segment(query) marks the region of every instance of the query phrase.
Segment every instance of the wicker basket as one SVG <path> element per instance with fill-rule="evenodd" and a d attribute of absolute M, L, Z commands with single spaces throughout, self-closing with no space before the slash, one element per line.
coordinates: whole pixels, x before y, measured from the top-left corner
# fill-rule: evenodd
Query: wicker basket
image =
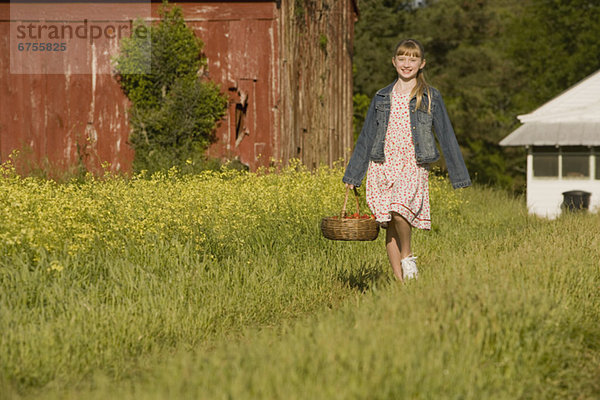
<path fill-rule="evenodd" d="M 349 189 L 347 188 L 344 202 L 340 216 L 322 218 L 321 224 L 321 230 L 324 237 L 333 240 L 360 241 L 368 241 L 375 240 L 378 236 L 379 230 L 379 226 L 373 218 L 364 219 L 356 218 L 346 218 L 346 206 L 348 198 Z M 354 191 L 355 195 L 357 212 L 360 216 L 358 194 L 355 187 Z"/>

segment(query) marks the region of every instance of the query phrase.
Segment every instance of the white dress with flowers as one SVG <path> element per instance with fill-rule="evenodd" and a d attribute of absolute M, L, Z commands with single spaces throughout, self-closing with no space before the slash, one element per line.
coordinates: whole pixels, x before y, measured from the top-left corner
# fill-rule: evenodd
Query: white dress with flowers
<path fill-rule="evenodd" d="M 391 221 L 391 212 L 395 212 L 401 215 L 414 227 L 427 230 L 431 229 L 429 197 L 428 168 L 417 164 L 410 126 L 409 103 L 410 98 L 408 94 L 403 95 L 392 92 L 391 112 L 387 130 L 384 149 L 385 155 L 385 163 L 379 163 L 371 162 L 367 173 L 366 192 L 367 204 L 379 222 Z"/>

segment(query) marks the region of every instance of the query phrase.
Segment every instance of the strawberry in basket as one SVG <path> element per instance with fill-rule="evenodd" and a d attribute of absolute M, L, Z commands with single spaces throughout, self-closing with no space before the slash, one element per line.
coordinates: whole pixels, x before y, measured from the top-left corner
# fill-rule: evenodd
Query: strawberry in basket
<path fill-rule="evenodd" d="M 375 219 L 375 216 L 371 214 L 364 214 L 360 215 L 360 214 L 356 212 L 352 214 L 350 214 L 346 213 L 343 218 L 344 219 Z M 337 219 L 340 217 L 338 216 L 334 216 L 331 218 Z"/>

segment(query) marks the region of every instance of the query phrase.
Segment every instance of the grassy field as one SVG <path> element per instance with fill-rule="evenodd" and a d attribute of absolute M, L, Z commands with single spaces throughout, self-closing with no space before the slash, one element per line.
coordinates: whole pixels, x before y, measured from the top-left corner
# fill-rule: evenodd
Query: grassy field
<path fill-rule="evenodd" d="M 594 399 L 600 397 L 600 219 L 597 214 L 569 215 L 550 222 L 527 215 L 523 201 L 483 187 L 452 191 L 445 179 L 431 179 L 433 231 L 414 233 L 414 249 L 420 269 L 420 280 L 402 286 L 394 281 L 386 259 L 383 237 L 368 243 L 331 242 L 320 236 L 319 218 L 338 213 L 343 199 L 341 170 L 324 168 L 313 174 L 296 165 L 276 173 L 211 172 L 185 177 L 176 172 L 152 177 L 90 179 L 66 184 L 17 177 L 5 169 L 0 187 L 0 398 L 87 399 L 437 399 Z"/>

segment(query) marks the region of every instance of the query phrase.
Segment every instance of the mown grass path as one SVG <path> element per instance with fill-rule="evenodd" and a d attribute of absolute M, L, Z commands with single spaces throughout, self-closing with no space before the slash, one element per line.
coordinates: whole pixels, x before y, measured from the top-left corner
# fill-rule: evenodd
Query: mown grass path
<path fill-rule="evenodd" d="M 0 228 L 4 243 L 0 267 L 0 391 L 9 398 L 262 399 L 432 399 L 598 398 L 600 394 L 600 329 L 597 323 L 600 312 L 600 221 L 598 215 L 570 215 L 552 222 L 528 216 L 522 202 L 490 189 L 474 188 L 453 192 L 444 180 L 432 180 L 433 231 L 415 233 L 415 247 L 422 278 L 403 286 L 393 281 L 385 256 L 383 238 L 367 243 L 328 242 L 319 235 L 319 218 L 339 212 L 342 193 L 339 170 L 324 169 L 314 174 L 299 168 L 276 174 L 242 174 L 231 172 L 192 177 L 165 176 L 131 181 L 116 179 L 59 186 L 5 177 L 0 206 L 9 223 Z M 42 231 L 37 226 L 53 217 Z"/>

